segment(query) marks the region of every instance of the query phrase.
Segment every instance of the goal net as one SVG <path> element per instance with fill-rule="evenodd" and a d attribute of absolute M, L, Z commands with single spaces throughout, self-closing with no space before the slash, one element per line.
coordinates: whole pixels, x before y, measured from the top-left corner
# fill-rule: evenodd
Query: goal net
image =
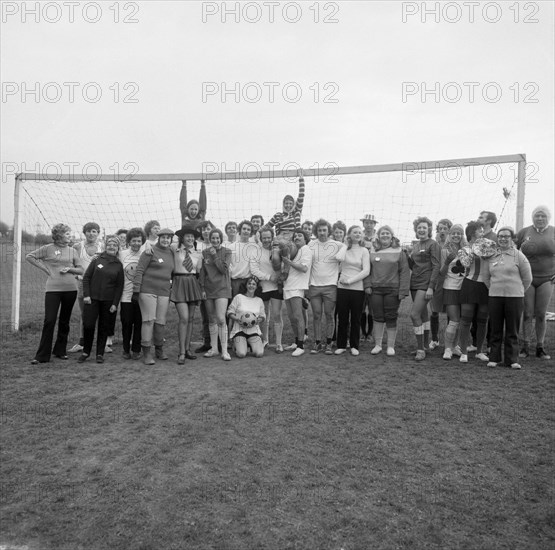
<path fill-rule="evenodd" d="M 76 242 L 83 237 L 81 230 L 85 223 L 93 221 L 99 224 L 102 238 L 120 228 L 143 227 L 148 220 L 158 220 L 162 227 L 177 229 L 181 226 L 180 196 L 183 181 L 187 181 L 187 199 L 199 199 L 200 180 L 205 180 L 207 196 L 207 219 L 223 230 L 228 221 L 239 222 L 256 214 L 262 215 L 265 222 L 280 209 L 284 195 L 298 196 L 298 176 L 303 173 L 306 188 L 302 220 L 326 219 L 332 224 L 340 219 L 348 227 L 358 223 L 367 214 L 373 214 L 378 223 L 376 229 L 385 224 L 390 225 L 402 242 L 410 242 L 414 237 L 412 222 L 417 216 L 427 216 L 436 224 L 442 217 L 464 225 L 485 210 L 497 213 L 498 225 L 507 224 L 521 228 L 524 197 L 525 155 L 517 155 L 353 167 L 300 168 L 296 166 L 281 170 L 265 171 L 261 168 L 242 172 L 213 173 L 208 171 L 190 174 L 79 177 L 58 175 L 53 179 L 47 175 L 24 173 L 16 177 L 14 245 L 22 253 L 14 255 L 11 323 L 15 330 L 23 323 L 42 322 L 44 275 L 25 262 L 25 254 L 39 247 L 36 235 L 49 235 L 53 225 L 63 222 L 72 228 Z"/>

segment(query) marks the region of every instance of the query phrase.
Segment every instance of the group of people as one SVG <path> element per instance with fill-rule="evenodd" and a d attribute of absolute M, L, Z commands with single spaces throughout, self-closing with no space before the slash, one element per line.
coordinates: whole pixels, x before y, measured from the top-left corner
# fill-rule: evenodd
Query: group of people
<path fill-rule="evenodd" d="M 333 225 L 323 219 L 301 223 L 305 186 L 301 176 L 297 198 L 287 194 L 281 209 L 266 223 L 259 213 L 239 223 L 227 222 L 223 232 L 207 219 L 206 185 L 202 181 L 199 200 L 187 200 L 187 185 L 184 181 L 180 196 L 181 228 L 175 232 L 152 219 L 142 228 L 122 229 L 99 244 L 100 227 L 92 221 L 83 226 L 84 241 L 72 247 L 70 227 L 59 223 L 52 228 L 53 242 L 27 255 L 27 260 L 47 274 L 44 327 L 34 364 L 48 362 L 52 355 L 66 360 L 69 321 L 76 298 L 82 313 L 81 340 L 69 351 L 80 352 L 79 363 L 88 360 L 96 337 L 96 362 L 103 363 L 114 333 L 117 308 L 121 313 L 123 354 L 126 359 L 140 359 L 148 366 L 168 358 L 164 349 L 166 318 L 171 301 L 178 315 L 178 365 L 197 358 L 197 353 L 230 361 L 230 346 L 240 359 L 250 353 L 261 358 L 269 341 L 270 320 L 273 324 L 276 353 L 290 351 L 295 358 L 304 354 L 308 333 L 308 307 L 313 311 L 312 353 L 359 355 L 361 338 L 373 335 L 374 343 L 371 354 L 394 355 L 400 301 L 412 295 L 411 319 L 416 341 L 415 360 L 424 361 L 427 353 L 439 346 L 439 313 L 447 313 L 444 360 L 455 357 L 467 364 L 470 352 L 490 366 L 501 364 L 520 369 L 519 359 L 529 355 L 533 320 L 536 332 L 536 357 L 544 359 L 545 315 L 555 281 L 555 238 L 548 207 L 534 208 L 531 225 L 516 233 L 511 227 L 500 227 L 495 234 L 496 214 L 482 211 L 479 218 L 463 227 L 444 218 L 437 223 L 434 237 L 432 220 L 422 216 L 414 220 L 415 241 L 403 247 L 389 225 L 378 226 L 375 217 L 369 213 L 349 229 L 340 220 Z M 203 324 L 203 343 L 197 350 L 191 350 L 193 320 L 198 307 Z M 283 341 L 283 302 L 296 340 L 285 347 Z M 524 319 L 523 342 L 519 352 L 518 337 L 522 315 Z M 52 346 L 57 315 L 59 335 Z"/>

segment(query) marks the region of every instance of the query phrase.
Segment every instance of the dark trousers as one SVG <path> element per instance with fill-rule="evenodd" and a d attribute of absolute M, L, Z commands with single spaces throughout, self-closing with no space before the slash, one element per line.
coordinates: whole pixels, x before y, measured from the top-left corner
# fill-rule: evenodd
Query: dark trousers
<path fill-rule="evenodd" d="M 200 304 L 200 309 L 202 321 L 202 327 L 203 343 L 210 346 L 209 318 L 208 313 L 206 308 L 206 304 L 203 299 Z"/>
<path fill-rule="evenodd" d="M 140 308 L 138 302 L 121 302 L 120 307 L 120 315 L 122 328 L 123 350 L 126 353 L 130 353 L 130 351 L 137 353 L 141 351 L 141 334 L 142 318 Z"/>
<path fill-rule="evenodd" d="M 350 347 L 358 349 L 360 341 L 360 319 L 364 304 L 365 295 L 364 291 L 342 289 L 338 287 L 337 292 L 336 309 L 338 317 L 337 344 L 337 348 L 346 349 L 348 332 L 349 336 Z M 350 332 L 349 329 L 349 322 L 350 324 Z"/>
<path fill-rule="evenodd" d="M 92 300 L 92 304 L 85 304 L 83 315 L 84 337 L 84 346 L 83 353 L 89 355 L 91 353 L 97 321 L 98 319 L 98 329 L 96 355 L 104 355 L 108 333 L 113 322 L 113 318 L 116 314 L 109 311 L 113 301 L 104 301 Z"/>
<path fill-rule="evenodd" d="M 502 361 L 502 346 L 504 329 L 505 329 L 504 346 L 504 362 L 507 367 L 518 362 L 518 335 L 520 327 L 520 321 L 524 307 L 524 299 L 515 297 L 490 297 L 488 302 L 489 306 L 489 323 L 491 327 L 491 349 L 489 357 L 490 361 L 498 363 Z"/>
<path fill-rule="evenodd" d="M 365 296 L 360 321 L 363 336 L 367 337 L 372 334 L 373 328 L 373 313 L 371 301 L 371 296 L 365 293 Z M 368 309 L 368 315 L 365 311 L 367 305 Z"/>
<path fill-rule="evenodd" d="M 71 314 L 77 295 L 77 290 L 73 291 L 45 292 L 45 314 L 43 327 L 39 347 L 34 358 L 41 362 L 49 362 L 52 354 L 62 356 L 66 356 Z M 58 320 L 58 331 L 56 341 L 52 350 L 53 337 L 57 318 Z"/>

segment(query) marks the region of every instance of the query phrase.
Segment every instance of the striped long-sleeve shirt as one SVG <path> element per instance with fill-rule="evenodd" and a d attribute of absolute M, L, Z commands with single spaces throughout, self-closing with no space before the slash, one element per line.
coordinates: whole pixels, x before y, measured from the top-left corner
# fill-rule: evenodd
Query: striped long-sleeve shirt
<path fill-rule="evenodd" d="M 299 193 L 293 208 L 290 212 L 278 212 L 269 220 L 266 227 L 271 228 L 275 226 L 276 236 L 285 231 L 294 231 L 301 227 L 301 215 L 304 202 L 305 188 L 304 180 L 299 178 Z"/>

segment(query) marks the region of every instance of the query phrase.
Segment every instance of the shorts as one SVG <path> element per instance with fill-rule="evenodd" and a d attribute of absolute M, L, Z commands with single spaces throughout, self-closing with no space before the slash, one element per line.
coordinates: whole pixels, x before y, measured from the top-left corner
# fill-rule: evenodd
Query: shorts
<path fill-rule="evenodd" d="M 459 297 L 460 304 L 473 304 L 486 305 L 488 304 L 489 296 L 488 289 L 484 283 L 471 280 L 472 279 L 465 278 L 462 284 Z"/>
<path fill-rule="evenodd" d="M 259 334 L 255 333 L 247 334 L 241 331 L 241 332 L 236 333 L 233 337 L 233 339 L 240 337 L 245 338 L 248 342 L 252 341 L 256 341 L 256 339 L 260 340 L 261 342 L 261 338 Z"/>
<path fill-rule="evenodd" d="M 288 300 L 295 297 L 304 298 L 305 296 L 305 290 L 292 290 L 284 289 L 283 292 L 283 298 L 284 300 Z"/>
<path fill-rule="evenodd" d="M 335 303 L 337 298 L 337 285 L 316 286 L 310 285 L 308 294 L 311 300 L 315 298 L 321 297 L 325 301 L 330 301 Z"/>
<path fill-rule="evenodd" d="M 279 290 L 273 290 L 271 291 L 265 292 L 261 292 L 259 296 L 265 303 L 271 299 L 281 300 L 284 300 L 284 292 Z"/>
<path fill-rule="evenodd" d="M 532 281 L 531 285 L 535 288 L 537 288 L 541 286 L 541 285 L 551 281 L 551 276 L 547 275 L 548 276 L 543 276 L 533 277 Z"/>
<path fill-rule="evenodd" d="M 166 323 L 167 312 L 169 304 L 169 296 L 157 296 L 152 294 L 140 293 L 139 296 L 139 304 L 143 323 L 144 321 L 154 321 L 158 324 L 165 325 Z"/>
<path fill-rule="evenodd" d="M 189 303 L 196 304 L 202 300 L 202 293 L 197 279 L 194 274 L 182 274 L 184 275 L 173 274 L 172 286 L 170 294 L 170 301 L 176 303 Z"/>

